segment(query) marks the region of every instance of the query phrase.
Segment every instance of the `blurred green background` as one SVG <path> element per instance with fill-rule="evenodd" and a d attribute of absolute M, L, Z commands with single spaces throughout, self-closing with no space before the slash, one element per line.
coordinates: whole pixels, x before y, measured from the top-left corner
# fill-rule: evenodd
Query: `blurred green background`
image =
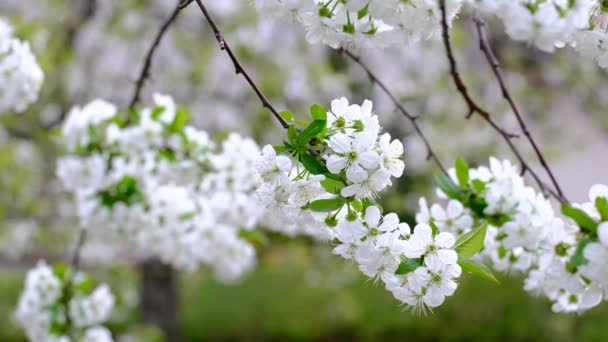
<path fill-rule="evenodd" d="M 259 266 L 236 285 L 219 284 L 206 270 L 178 276 L 179 298 L 179 328 L 184 341 L 320 340 L 325 341 L 378 340 L 453 341 L 608 341 L 608 306 L 604 304 L 582 315 L 552 314 L 549 301 L 524 293 L 521 278 L 499 274 L 500 285 L 464 274 L 458 292 L 432 313 L 418 317 L 407 311 L 388 291 L 365 278 L 353 265 L 331 255 L 331 246 L 301 238 L 292 240 L 274 235 L 270 245 L 259 249 Z M 61 153 L 52 142 L 53 132 L 69 107 L 101 96 L 122 105 L 130 95 L 139 62 L 161 20 L 167 15 L 167 0 L 98 1 L 96 13 L 88 13 L 85 5 L 76 12 L 74 4 L 84 4 L 88 1 L 70 0 L 35 1 L 0 0 L 0 14 L 10 16 L 19 37 L 30 40 L 47 75 L 39 103 L 20 116 L 4 116 L 0 121 L 0 235 L 10 235 L 13 219 L 35 219 L 40 228 L 32 235 L 26 260 L 0 259 L 0 319 L 0 342 L 26 341 L 11 318 L 27 269 L 42 255 L 62 259 L 75 231 L 60 214 L 64 201 L 53 184 L 54 161 Z M 269 129 L 272 119 L 229 65 L 195 12 L 186 14 L 164 40 L 146 91 L 170 91 L 181 104 L 200 112 L 198 123 L 209 131 L 235 130 L 254 136 L 260 143 L 276 141 L 276 131 Z M 582 122 L 583 116 L 604 136 L 608 130 L 605 77 L 593 63 L 572 63 L 572 56 L 564 52 L 550 56 L 506 40 L 501 30 L 492 36 L 519 101 L 527 111 L 549 157 L 557 159 L 568 152 L 563 146 L 582 154 L 585 137 L 570 128 L 573 121 Z M 220 15 L 219 21 L 241 56 L 273 103 L 303 114 L 312 102 L 327 104 L 338 93 L 356 100 L 375 96 L 365 74 L 328 48 L 320 52 L 299 40 L 281 42 L 285 46 L 258 49 L 248 37 L 234 33 L 242 27 L 256 29 L 254 9 L 250 5 L 246 10 Z M 384 59 L 371 59 L 374 68 L 400 76 L 399 82 L 390 83 L 404 102 L 422 116 L 425 130 L 446 164 L 459 153 L 472 162 L 484 162 L 489 154 L 505 156 L 503 143 L 480 122 L 462 120 L 466 110 L 446 80 L 444 55 L 439 55 L 434 77 L 416 75 L 420 65 L 405 63 L 402 54 L 388 51 Z M 133 267 L 115 266 L 109 269 L 87 268 L 101 282 L 108 282 L 120 300 L 109 327 L 126 342 L 164 341 L 161 332 L 142 324 L 137 308 L 139 274 Z M 416 156 L 409 124 L 385 105 L 380 116 L 387 131 L 405 140 L 407 168 L 418 162 L 422 167 L 411 170 L 383 198 L 383 207 L 411 220 L 417 197 L 430 191 L 430 170 L 422 153 Z M 475 62 L 481 59 L 474 41 L 468 41 L 467 25 L 460 25 L 453 34 L 466 77 L 475 91 L 503 118 L 505 105 L 497 94 L 490 70 L 480 73 Z M 305 82 L 314 92 L 307 97 L 298 92 L 287 94 L 288 71 L 296 67 L 280 54 L 286 51 L 307 61 Z M 576 103 L 577 112 L 566 106 L 567 120 L 551 107 L 563 106 L 563 102 Z M 235 106 L 234 118 L 224 112 L 215 116 L 216 104 Z M 109 73 L 103 60 L 118 64 L 121 56 L 128 66 Z M 397 61 L 402 70 L 381 70 L 385 60 Z M 12 250 L 11 241 L 1 250 Z M 426 47 L 432 53 L 436 47 Z"/>
<path fill-rule="evenodd" d="M 179 277 L 180 311 L 179 323 L 183 341 L 252 341 L 256 340 L 279 341 L 285 340 L 360 341 L 390 340 L 439 341 L 608 341 L 607 319 L 608 308 L 601 306 L 581 316 L 550 313 L 550 304 L 544 300 L 532 297 L 523 291 L 520 278 L 500 276 L 501 286 L 465 274 L 456 295 L 449 298 L 444 305 L 425 316 L 415 316 L 397 302 L 389 292 L 360 275 L 356 268 L 330 255 L 328 246 L 311 246 L 306 240 L 281 243 L 260 256 L 260 267 L 237 285 L 226 285 L 218 283 L 207 273 L 183 274 Z M 8 317 L 0 322 L 0 341 L 26 341 L 9 319 L 21 287 L 24 273 L 18 271 L 2 270 L 0 286 L 0 317 Z M 126 333 L 131 338 L 126 341 L 163 341 L 155 329 L 137 324 L 137 312 L 129 311 L 114 316 L 127 318 L 110 325 L 115 333 Z M 132 272 L 118 269 L 98 274 L 101 279 L 109 281 L 115 289 L 137 281 Z"/>

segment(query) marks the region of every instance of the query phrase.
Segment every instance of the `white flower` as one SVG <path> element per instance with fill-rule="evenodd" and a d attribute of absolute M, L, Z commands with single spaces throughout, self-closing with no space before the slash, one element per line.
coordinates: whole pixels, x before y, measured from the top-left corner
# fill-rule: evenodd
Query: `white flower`
<path fill-rule="evenodd" d="M 386 133 L 380 137 L 379 142 L 380 153 L 382 160 L 383 166 L 390 172 L 392 176 L 397 177 L 401 177 L 403 173 L 404 167 L 404 163 L 401 159 L 403 154 L 403 147 L 402 143 L 398 140 L 394 140 L 390 143 L 390 134 Z"/>
<path fill-rule="evenodd" d="M 337 174 L 346 169 L 349 180 L 352 174 L 361 171 L 361 167 L 370 170 L 378 166 L 379 162 L 379 155 L 373 150 L 374 144 L 373 137 L 365 133 L 360 134 L 354 139 L 342 133 L 338 133 L 330 138 L 329 146 L 335 154 L 331 154 L 327 160 L 327 167 L 331 173 Z"/>
<path fill-rule="evenodd" d="M 430 211 L 432 219 L 435 224 L 441 231 L 445 231 L 456 234 L 460 234 L 472 228 L 474 222 L 472 216 L 468 213 L 460 202 L 456 200 L 450 200 L 445 210 L 437 204 L 432 204 Z"/>
<path fill-rule="evenodd" d="M 281 176 L 291 170 L 292 166 L 292 162 L 288 157 L 282 156 L 277 156 L 274 149 L 270 144 L 263 147 L 261 159 L 260 157 L 256 164 L 256 169 L 264 182 L 273 184 L 278 181 Z"/>
<path fill-rule="evenodd" d="M 2 19 L 0 19 L 0 115 L 8 111 L 23 112 L 31 104 L 36 101 L 44 78 L 43 72 L 30 48 L 29 43 L 14 38 L 12 34 L 12 27 Z"/>
<path fill-rule="evenodd" d="M 366 171 L 359 172 L 353 175 L 349 180 L 355 183 L 347 186 L 341 190 L 341 196 L 348 197 L 355 196 L 355 198 L 360 199 L 368 197 L 374 197 L 390 183 L 390 173 L 384 169 L 378 169 L 370 176 Z"/>
<path fill-rule="evenodd" d="M 426 224 L 419 224 L 414 228 L 414 232 L 406 243 L 406 249 L 404 255 L 409 258 L 419 258 L 423 256 L 425 257 L 425 261 L 434 264 L 438 262 L 445 264 L 455 264 L 457 260 L 457 255 L 455 251 L 451 249 L 455 242 L 454 236 L 450 233 L 444 232 L 437 234 L 434 238 L 431 227 Z"/>

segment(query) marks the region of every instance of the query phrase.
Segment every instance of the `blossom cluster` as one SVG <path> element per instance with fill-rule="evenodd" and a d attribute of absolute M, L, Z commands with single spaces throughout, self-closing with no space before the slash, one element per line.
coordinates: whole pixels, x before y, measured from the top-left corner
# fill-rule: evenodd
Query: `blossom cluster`
<path fill-rule="evenodd" d="M 30 341 L 37 342 L 113 342 L 111 332 L 102 325 L 108 318 L 113 308 L 115 299 L 108 286 L 104 284 L 94 287 L 92 279 L 87 275 L 81 272 L 73 272 L 67 265 L 61 264 L 50 266 L 41 260 L 35 268 L 31 269 L 27 274 L 24 289 L 19 299 L 15 315 L 16 319 L 23 327 Z"/>
<path fill-rule="evenodd" d="M 250 243 L 241 237 L 254 228 L 263 211 L 253 205 L 255 193 L 255 159 L 259 152 L 258 146 L 250 139 L 232 133 L 220 144 L 216 144 L 207 133 L 188 125 L 189 112 L 176 107 L 171 97 L 157 94 L 154 98 L 155 107 L 121 114 L 114 105 L 101 100 L 96 100 L 82 108 L 76 106 L 68 115 L 62 129 L 62 137 L 69 154 L 58 161 L 56 172 L 64 188 L 74 196 L 80 225 L 93 234 L 111 234 L 114 241 L 128 240 L 129 250 L 135 249 L 141 257 L 156 257 L 180 269 L 193 270 L 203 265 L 210 266 L 218 278 L 224 281 L 234 281 L 255 265 L 255 250 Z"/>
<path fill-rule="evenodd" d="M 555 213 L 549 200 L 526 184 L 518 169 L 507 160 L 501 161 L 491 157 L 489 167 L 483 166 L 471 170 L 461 158 L 457 160 L 456 167 L 449 170 L 450 177 L 440 175 L 436 177 L 439 196 L 447 201 L 445 207 L 437 203 L 428 206 L 426 199 L 420 198 L 420 210 L 416 216 L 417 223 L 434 224 L 439 230 L 462 234 L 472 230 L 474 226 L 484 222 L 488 225 L 483 249 L 476 258 L 489 261 L 497 271 L 527 275 L 524 288 L 535 294 L 544 294 L 554 302 L 553 310 L 557 312 L 580 312 L 600 304 L 605 286 L 602 276 L 605 272 L 601 253 L 605 253 L 599 230 L 604 199 L 595 204 L 600 196 L 608 196 L 607 188 L 598 186 L 592 189 L 591 202 L 579 206 L 591 217 L 581 221 L 580 217 L 587 217 L 581 210 L 568 206 L 562 208 L 563 214 L 575 220 L 560 217 Z M 592 225 L 586 232 L 583 225 Z"/>
<path fill-rule="evenodd" d="M 260 200 L 276 224 L 270 228 L 289 233 L 303 233 L 335 243 L 334 254 L 356 262 L 361 272 L 377 281 L 381 280 L 394 296 L 418 312 L 441 305 L 447 296 L 453 295 L 462 270 L 458 263 L 455 236 L 448 232 L 440 232 L 434 227 L 423 223 L 416 226 L 413 230 L 393 213 L 384 214 L 376 199 L 391 182 L 391 177 L 401 177 L 404 168 L 402 144 L 387 133 L 380 135 L 380 127 L 369 100 L 360 105 L 350 105 L 345 98 L 332 101 L 330 112 L 315 104 L 311 109 L 312 123 L 294 120 L 292 113 L 282 112 L 284 118 L 292 124 L 288 131 L 288 140 L 281 146 L 265 146 L 257 167 L 261 182 L 258 192 Z"/>
<path fill-rule="evenodd" d="M 579 0 L 575 1 L 559 0 L 544 1 L 508 0 L 467 0 L 467 2 L 485 14 L 497 16 L 502 22 L 508 35 L 514 40 L 531 42 L 538 48 L 547 52 L 552 52 L 557 48 L 561 48 L 569 45 L 582 54 L 597 61 L 602 68 L 608 67 L 608 47 L 606 43 L 608 36 L 606 28 L 608 7 L 601 1 L 593 0 Z"/>
<path fill-rule="evenodd" d="M 271 0 L 256 0 L 256 5 L 261 14 L 271 13 L 275 15 L 292 17 L 305 28 L 307 41 L 314 44 L 320 42 L 335 48 L 344 47 L 348 48 L 355 47 L 383 47 L 404 42 L 413 42 L 430 38 L 437 35 L 440 31 L 440 21 L 441 15 L 437 1 L 421 0 L 404 1 L 394 0 L 329 0 L 325 1 L 313 0 L 297 0 L 293 1 Z M 462 0 L 448 0 L 447 5 L 447 12 L 450 22 L 459 11 Z"/>
<path fill-rule="evenodd" d="M 22 112 L 32 103 L 38 98 L 38 94 L 43 81 L 44 75 L 42 70 L 38 64 L 34 55 L 31 50 L 28 42 L 20 40 L 14 37 L 12 28 L 7 22 L 0 18 L 0 114 L 10 111 Z"/>

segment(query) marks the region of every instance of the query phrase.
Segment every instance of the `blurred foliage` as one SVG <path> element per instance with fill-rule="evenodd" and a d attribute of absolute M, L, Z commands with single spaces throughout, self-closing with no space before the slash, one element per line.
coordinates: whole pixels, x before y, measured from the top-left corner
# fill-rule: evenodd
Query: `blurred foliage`
<path fill-rule="evenodd" d="M 552 314 L 548 302 L 528 296 L 521 287 L 521 278 L 501 277 L 502 286 L 468 276 L 463 277 L 459 292 L 433 313 L 418 317 L 405 310 L 387 291 L 364 279 L 354 267 L 330 255 L 328 246 L 311 245 L 303 240 L 295 240 L 266 251 L 260 258 L 260 267 L 240 284 L 228 286 L 216 282 L 210 274 L 203 272 L 181 276 L 180 325 L 183 341 L 328 340 L 385 340 L 450 341 L 602 341 L 608 340 L 608 330 L 603 326 L 608 310 L 604 305 L 581 316 Z M 23 273 L 3 271 L 0 276 L 0 316 L 9 318 L 21 285 Z M 158 331 L 147 326 L 116 323 L 111 326 L 114 331 L 129 335 L 129 341 L 162 341 Z M 0 321 L 0 342 L 24 341 L 8 319 Z M 132 272 L 120 271 L 101 274 L 101 278 L 108 278 L 113 286 L 136 281 Z M 123 313 L 131 316 L 130 323 L 136 321 L 137 315 L 132 311 Z"/>

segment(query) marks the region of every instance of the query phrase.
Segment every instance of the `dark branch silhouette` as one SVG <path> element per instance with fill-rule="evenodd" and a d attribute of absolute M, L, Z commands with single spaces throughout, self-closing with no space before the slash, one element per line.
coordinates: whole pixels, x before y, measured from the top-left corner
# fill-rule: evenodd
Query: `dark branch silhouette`
<path fill-rule="evenodd" d="M 466 118 L 470 118 L 473 114 L 477 114 L 483 118 L 499 135 L 501 135 L 521 165 L 522 169 L 522 173 L 528 171 L 542 191 L 549 194 L 563 204 L 568 202 L 558 193 L 542 181 L 536 172 L 530 166 L 527 161 L 523 158 L 522 154 L 513 142 L 514 135 L 509 133 L 503 129 L 491 118 L 490 114 L 471 97 L 459 73 L 451 44 L 449 29 L 447 20 L 445 0 L 439 0 L 439 4 L 441 15 L 442 38 L 449 64 L 451 77 L 456 85 L 458 91 L 466 102 L 469 108 L 469 112 Z"/>
<path fill-rule="evenodd" d="M 139 100 L 141 95 L 141 91 L 146 81 L 150 75 L 150 70 L 153 58 L 159 46 L 163 36 L 164 36 L 168 29 L 176 20 L 181 10 L 191 3 L 194 0 L 179 0 L 177 6 L 168 18 L 164 22 L 159 30 L 146 54 L 142 68 L 136 83 L 136 87 L 128 108 L 133 108 Z"/>
<path fill-rule="evenodd" d="M 517 119 L 519 125 L 527 139 L 533 148 L 542 166 L 550 178 L 552 183 L 556 190 L 558 195 L 564 200 L 567 201 L 562 190 L 555 177 L 538 145 L 533 137 L 524 121 L 520 111 L 515 103 L 505 82 L 501 71 L 499 63 L 492 49 L 484 28 L 485 24 L 482 18 L 476 13 L 473 19 L 475 23 L 479 38 L 479 47 L 484 54 L 487 60 L 490 65 L 500 87 L 503 97 L 508 103 Z"/>
<path fill-rule="evenodd" d="M 221 49 L 227 53 L 234 66 L 236 74 L 241 74 L 256 94 L 263 106 L 268 109 L 279 122 L 283 128 L 287 129 L 289 125 L 280 115 L 279 113 L 272 105 L 264 95 L 256 84 L 243 67 L 225 39 L 201 0 L 196 0 L 198 6 L 202 12 L 210 26 Z"/>
<path fill-rule="evenodd" d="M 405 107 L 388 88 L 384 82 L 372 71 L 370 67 L 357 56 L 348 50 L 344 49 L 340 50 L 361 67 L 366 73 L 371 82 L 379 86 L 382 91 L 389 97 L 400 113 L 410 121 L 415 130 L 422 140 L 426 148 L 427 154 L 427 160 L 432 159 L 441 170 L 443 173 L 448 174 L 437 155 L 433 150 L 428 140 L 417 122 L 418 116 L 410 113 Z"/>

